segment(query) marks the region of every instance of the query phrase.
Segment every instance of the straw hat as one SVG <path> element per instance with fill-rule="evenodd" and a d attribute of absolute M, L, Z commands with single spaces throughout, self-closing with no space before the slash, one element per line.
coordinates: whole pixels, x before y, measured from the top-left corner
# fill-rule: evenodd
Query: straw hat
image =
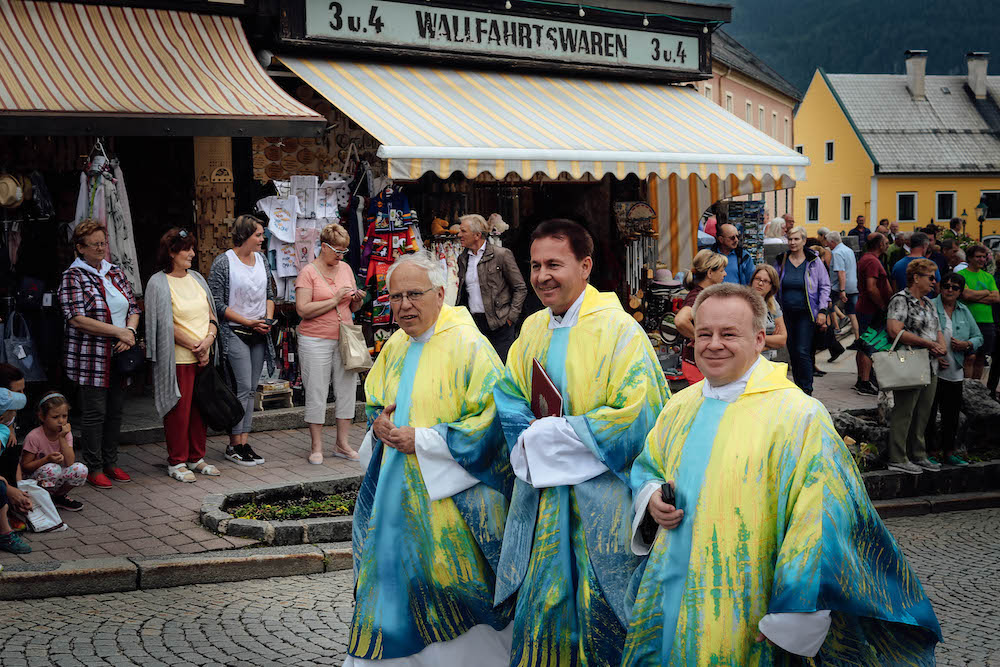
<path fill-rule="evenodd" d="M 24 199 L 24 193 L 22 189 L 20 181 L 14 176 L 8 173 L 4 173 L 0 175 L 0 206 L 7 208 L 15 208 L 21 205 Z"/>

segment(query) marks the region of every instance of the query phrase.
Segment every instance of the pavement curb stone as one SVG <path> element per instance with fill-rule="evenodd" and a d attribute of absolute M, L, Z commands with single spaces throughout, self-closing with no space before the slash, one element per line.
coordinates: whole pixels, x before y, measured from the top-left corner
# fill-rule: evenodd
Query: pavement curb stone
<path fill-rule="evenodd" d="M 0 575 L 0 600 L 13 600 L 59 596 L 109 593 L 135 590 L 138 586 L 138 572 L 135 564 L 129 558 L 99 558 L 65 561 L 50 561 L 9 565 L 5 567 Z"/>
<path fill-rule="evenodd" d="M 315 545 L 296 545 L 290 546 L 221 551 L 179 556 L 130 557 L 138 571 L 138 589 L 165 588 L 200 583 L 215 583 L 274 577 L 321 573 L 325 571 L 324 552 Z"/>

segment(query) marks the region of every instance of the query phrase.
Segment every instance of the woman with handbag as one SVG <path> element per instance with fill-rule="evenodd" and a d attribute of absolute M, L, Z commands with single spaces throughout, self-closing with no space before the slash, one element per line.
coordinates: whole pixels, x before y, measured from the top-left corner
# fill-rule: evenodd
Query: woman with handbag
<path fill-rule="evenodd" d="M 197 272 L 190 269 L 194 256 L 195 237 L 187 230 L 172 228 L 161 237 L 157 255 L 158 264 L 161 270 L 150 278 L 145 291 L 146 311 L 147 357 L 153 363 L 154 401 L 158 413 L 163 420 L 168 454 L 168 475 L 181 482 L 195 482 L 195 472 L 211 476 L 220 476 L 219 470 L 204 460 L 206 449 L 206 427 L 194 399 L 194 386 L 199 370 L 210 363 L 219 328 L 212 294 L 204 278 Z"/>
<path fill-rule="evenodd" d="M 967 466 L 968 462 L 954 452 L 959 415 L 963 404 L 964 371 L 963 366 L 966 355 L 974 352 L 982 346 L 985 339 L 969 308 L 958 299 L 966 285 L 965 277 L 958 273 L 950 273 L 945 275 L 941 282 L 939 295 L 933 301 L 937 314 L 939 327 L 942 332 L 947 351 L 948 364 L 939 368 L 935 394 L 926 430 L 929 434 L 934 426 L 939 408 L 941 413 L 941 427 L 937 441 L 940 446 L 942 461 L 950 465 Z"/>
<path fill-rule="evenodd" d="M 64 365 L 67 378 L 75 384 L 80 428 L 79 448 L 88 471 L 87 482 L 98 489 L 111 489 L 113 480 L 122 483 L 132 480 L 117 464 L 126 374 L 135 350 L 140 311 L 125 273 L 105 259 L 108 246 L 106 228 L 95 220 L 83 220 L 74 230 L 73 241 L 77 258 L 63 274 L 58 297 L 66 321 Z"/>
<path fill-rule="evenodd" d="M 894 295 L 888 304 L 886 329 L 889 338 L 899 344 L 928 350 L 930 354 L 930 381 L 927 385 L 910 389 L 894 389 L 893 394 L 894 403 L 889 422 L 889 470 L 916 475 L 926 470 L 935 471 L 940 470 L 940 464 L 929 460 L 926 453 L 925 430 L 930 415 L 937 384 L 936 370 L 938 366 L 947 369 L 949 362 L 943 333 L 939 327 L 936 306 L 927 296 L 933 290 L 937 268 L 933 261 L 920 258 L 912 261 L 906 268 L 907 288 Z"/>
<path fill-rule="evenodd" d="M 320 235 L 321 245 L 319 256 L 299 273 L 296 282 L 296 310 L 302 320 L 298 328 L 298 350 L 306 401 L 305 420 L 309 425 L 311 440 L 310 464 L 323 463 L 323 428 L 325 420 L 328 389 L 332 380 L 335 390 L 337 435 L 333 456 L 357 461 L 359 456 L 348 443 L 348 436 L 355 411 L 357 373 L 346 368 L 340 352 L 341 324 L 353 324 L 353 315 L 363 304 L 364 291 L 358 289 L 351 267 L 341 259 L 347 254 L 350 238 L 346 230 L 336 222 L 325 226 Z"/>
<path fill-rule="evenodd" d="M 238 465 L 249 466 L 264 464 L 264 459 L 250 447 L 248 440 L 253 414 L 253 399 L 265 360 L 270 374 L 274 369 L 274 348 L 269 334 L 275 306 L 273 281 L 269 265 L 261 250 L 264 239 L 264 224 L 251 215 L 242 215 L 236 219 L 232 232 L 233 248 L 215 258 L 207 281 L 214 296 L 215 309 L 225 323 L 221 328 L 219 342 L 222 358 L 226 360 L 234 381 L 237 397 L 244 407 L 244 418 L 231 429 L 229 445 L 224 456 Z"/>

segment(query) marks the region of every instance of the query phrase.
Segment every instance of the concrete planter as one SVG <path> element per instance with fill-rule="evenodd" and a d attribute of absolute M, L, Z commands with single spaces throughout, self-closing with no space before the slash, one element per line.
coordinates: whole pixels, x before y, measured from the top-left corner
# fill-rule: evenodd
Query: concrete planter
<path fill-rule="evenodd" d="M 235 491 L 228 494 L 212 494 L 204 498 L 200 514 L 201 523 L 208 529 L 217 533 L 250 539 L 273 546 L 351 541 L 353 516 L 311 518 L 298 520 L 268 521 L 235 518 L 228 510 L 250 502 L 262 502 L 320 497 L 326 495 L 358 490 L 364 476 L 355 477 L 322 479 L 293 484 L 276 485 Z"/>

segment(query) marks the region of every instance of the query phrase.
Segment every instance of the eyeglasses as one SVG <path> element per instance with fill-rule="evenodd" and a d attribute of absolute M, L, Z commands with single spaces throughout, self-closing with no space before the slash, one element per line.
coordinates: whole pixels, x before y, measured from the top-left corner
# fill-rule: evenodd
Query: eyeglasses
<path fill-rule="evenodd" d="M 334 252 L 339 256 L 343 257 L 345 255 L 350 251 L 346 250 L 341 250 L 336 248 L 329 243 L 323 242 L 322 245 L 325 246 Z"/>
<path fill-rule="evenodd" d="M 942 291 L 950 291 L 952 290 L 959 291 L 963 288 L 956 284 L 946 284 L 941 286 Z"/>
<path fill-rule="evenodd" d="M 751 281 L 755 284 L 766 285 L 771 285 L 771 280 L 768 278 L 764 278 L 759 277 L 755 278 Z"/>
<path fill-rule="evenodd" d="M 425 294 L 435 289 L 436 288 L 432 287 L 422 291 L 410 291 L 392 294 L 389 294 L 389 299 L 391 303 L 397 304 L 401 303 L 404 297 L 411 303 L 415 302 Z"/>
<path fill-rule="evenodd" d="M 182 239 L 188 238 L 189 234 L 190 233 L 186 230 L 183 229 L 178 232 L 178 237 Z"/>
<path fill-rule="evenodd" d="M 108 247 L 108 242 L 96 242 L 98 243 L 84 244 L 87 247 L 97 250 L 102 250 Z"/>

